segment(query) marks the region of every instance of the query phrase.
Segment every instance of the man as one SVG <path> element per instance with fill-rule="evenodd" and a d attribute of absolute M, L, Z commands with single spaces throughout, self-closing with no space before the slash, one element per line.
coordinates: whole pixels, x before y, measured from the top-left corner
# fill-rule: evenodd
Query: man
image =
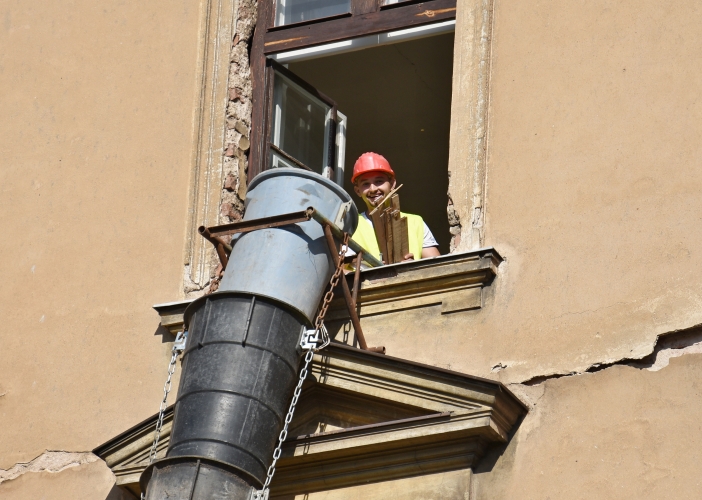
<path fill-rule="evenodd" d="M 355 192 L 364 202 L 368 211 L 362 213 L 356 231 L 351 237 L 376 258 L 380 259 L 380 252 L 371 220 L 367 214 L 378 206 L 396 186 L 395 174 L 387 160 L 383 156 L 370 152 L 360 156 L 354 166 L 352 177 Z M 430 257 L 439 256 L 438 244 L 428 227 L 420 216 L 411 214 L 401 213 L 408 221 L 409 253 L 404 256 L 404 261 Z"/>

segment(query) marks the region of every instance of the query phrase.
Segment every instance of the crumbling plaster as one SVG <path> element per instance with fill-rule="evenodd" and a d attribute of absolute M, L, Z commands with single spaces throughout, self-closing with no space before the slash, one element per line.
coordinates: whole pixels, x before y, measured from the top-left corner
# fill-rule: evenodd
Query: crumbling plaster
<path fill-rule="evenodd" d="M 589 368 L 647 356 L 660 336 L 702 324 L 702 264 L 700 223 L 702 175 L 698 167 L 701 154 L 700 66 L 688 64 L 699 52 L 697 29 L 702 14 L 692 1 L 672 5 L 654 1 L 612 3 L 607 0 L 578 4 L 495 1 L 493 10 L 477 0 L 459 1 L 453 88 L 450 193 L 462 240 L 453 243 L 458 250 L 477 244 L 494 247 L 506 258 L 493 285 L 485 290 L 483 309 L 448 318 L 427 310 L 404 313 L 384 320 L 367 318 L 369 342 L 382 343 L 395 355 L 514 383 L 548 375 L 586 372 Z M 480 143 L 486 149 L 484 168 L 480 166 Z M 487 105 L 487 118 L 480 122 L 481 105 Z M 485 84 L 490 91 L 482 101 L 479 95 Z M 484 66 L 486 50 L 490 61 L 487 71 Z M 491 23 L 480 16 L 492 12 Z"/>
<path fill-rule="evenodd" d="M 237 221 L 242 218 L 246 192 L 252 109 L 252 88 L 250 62 L 251 43 L 257 16 L 257 2 L 250 0 L 213 0 L 207 3 L 204 40 L 202 96 L 196 112 L 198 125 L 195 140 L 198 146 L 193 161 L 190 201 L 190 221 L 188 231 L 188 241 L 184 269 L 184 294 L 186 298 L 195 298 L 217 289 L 221 269 L 217 255 L 211 245 L 203 240 L 196 230 L 200 225 L 209 226 Z M 225 45 L 229 47 L 228 57 L 222 62 L 222 52 Z"/>
<path fill-rule="evenodd" d="M 34 500 L 39 499 L 64 500 L 131 500 L 135 498 L 127 492 L 114 486 L 115 477 L 104 462 L 91 453 L 74 453 L 58 451 L 47 451 L 30 462 L 16 465 L 9 470 L 0 470 L 0 495 L 3 499 L 14 500 Z"/>
<path fill-rule="evenodd" d="M 530 405 L 530 411 L 506 447 L 498 448 L 485 458 L 474 474 L 475 500 L 537 499 L 554 498 L 565 499 L 598 498 L 639 499 L 697 498 L 699 491 L 699 478 L 702 471 L 700 445 L 699 421 L 702 417 L 699 380 L 702 373 L 702 355 L 693 354 L 669 360 L 670 364 L 657 372 L 619 364 L 598 372 L 549 380 L 535 386 L 513 385 L 509 387 Z"/>

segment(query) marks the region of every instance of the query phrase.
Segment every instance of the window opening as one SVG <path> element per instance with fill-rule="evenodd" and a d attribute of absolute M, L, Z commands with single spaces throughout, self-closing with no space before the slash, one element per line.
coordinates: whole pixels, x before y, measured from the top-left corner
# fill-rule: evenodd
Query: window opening
<path fill-rule="evenodd" d="M 443 252 L 447 252 L 450 238 L 446 214 L 448 179 L 448 150 L 456 0 L 278 0 L 258 3 L 259 26 L 255 31 L 252 49 L 253 103 L 251 146 L 248 175 L 250 179 L 263 169 L 287 166 L 310 169 L 331 178 L 351 192 L 349 165 L 353 165 L 361 153 L 375 151 L 387 157 L 404 186 L 401 197 L 403 211 L 421 215 L 432 230 Z M 308 144 L 300 144 L 304 135 Z"/>
<path fill-rule="evenodd" d="M 374 151 L 386 157 L 395 171 L 399 182 L 404 184 L 401 194 L 402 211 L 421 215 L 438 241 L 442 252 L 448 252 L 450 236 L 446 213 L 448 181 L 448 162 L 454 33 L 449 31 L 399 42 L 374 45 L 366 49 L 320 56 L 312 53 L 288 59 L 286 71 L 305 83 L 345 111 L 343 115 L 337 112 L 335 150 L 336 171 L 332 178 L 349 192 L 353 193 L 350 168 L 344 173 L 343 164 L 352 165 L 363 152 Z M 309 143 L 319 150 L 320 139 L 315 139 Z M 360 210 L 364 209 L 363 202 L 356 200 Z"/>

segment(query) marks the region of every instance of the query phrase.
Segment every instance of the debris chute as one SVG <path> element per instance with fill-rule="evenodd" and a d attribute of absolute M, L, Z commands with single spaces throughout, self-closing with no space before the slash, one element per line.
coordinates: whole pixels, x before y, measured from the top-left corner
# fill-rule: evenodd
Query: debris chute
<path fill-rule="evenodd" d="M 297 347 L 303 328 L 311 326 L 322 296 L 335 268 L 322 227 L 318 222 L 311 220 L 286 226 L 260 229 L 240 235 L 232 241 L 233 249 L 218 291 L 195 300 L 184 313 L 189 338 L 183 354 L 182 369 L 169 445 L 165 458 L 156 461 L 147 468 L 139 482 L 147 500 L 195 500 L 217 498 L 244 500 L 264 484 L 266 474 L 296 381 L 300 358 Z M 251 181 L 247 195 L 244 221 L 258 219 L 304 210 L 311 206 L 346 232 L 353 233 L 358 221 L 358 213 L 348 194 L 340 187 L 320 175 L 296 169 L 281 168 L 264 172 Z"/>

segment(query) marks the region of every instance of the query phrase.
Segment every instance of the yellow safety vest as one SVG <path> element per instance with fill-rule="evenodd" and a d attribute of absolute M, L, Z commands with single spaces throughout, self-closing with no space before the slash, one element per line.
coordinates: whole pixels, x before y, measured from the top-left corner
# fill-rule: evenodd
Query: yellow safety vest
<path fill-rule="evenodd" d="M 401 212 L 401 216 L 406 217 L 408 222 L 409 249 L 410 253 L 413 253 L 416 260 L 421 259 L 424 237 L 424 224 L 423 220 L 420 216 Z M 358 226 L 352 238 L 364 248 L 372 255 L 380 260 L 380 252 L 372 223 L 363 216 L 359 216 Z"/>

